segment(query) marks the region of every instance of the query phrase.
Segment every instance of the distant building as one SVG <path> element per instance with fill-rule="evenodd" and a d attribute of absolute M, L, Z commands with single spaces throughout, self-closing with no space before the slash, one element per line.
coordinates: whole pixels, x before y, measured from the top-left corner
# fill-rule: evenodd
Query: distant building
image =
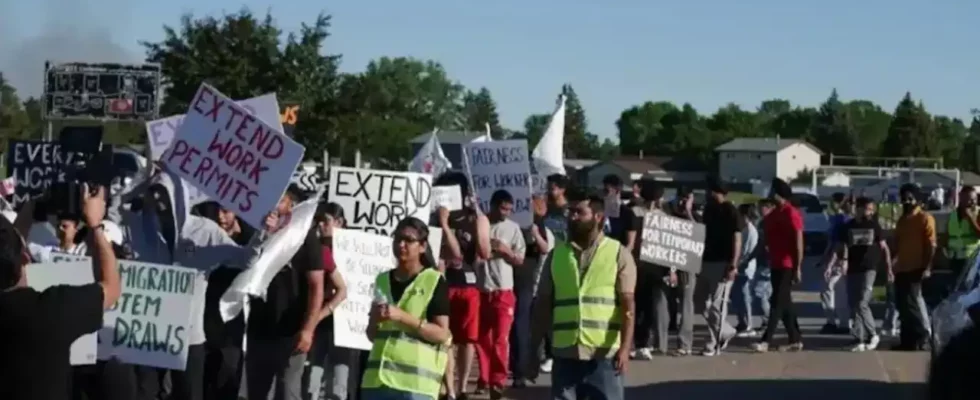
<path fill-rule="evenodd" d="M 597 188 L 602 187 L 602 180 L 606 175 L 613 174 L 619 176 L 626 185 L 642 178 L 652 178 L 660 181 L 671 182 L 677 185 L 688 185 L 696 188 L 704 183 L 708 174 L 706 166 L 698 161 L 693 159 L 677 157 L 622 157 L 597 163 L 584 171 L 578 182 L 589 187 Z"/>
<path fill-rule="evenodd" d="M 819 149 L 803 140 L 795 139 L 782 139 L 778 138 L 736 138 L 716 148 L 719 162 L 718 176 L 722 179 L 730 182 L 743 183 L 754 181 L 767 182 L 776 177 L 788 180 L 795 179 L 802 171 L 811 171 L 821 166 L 820 159 L 823 153 Z"/>

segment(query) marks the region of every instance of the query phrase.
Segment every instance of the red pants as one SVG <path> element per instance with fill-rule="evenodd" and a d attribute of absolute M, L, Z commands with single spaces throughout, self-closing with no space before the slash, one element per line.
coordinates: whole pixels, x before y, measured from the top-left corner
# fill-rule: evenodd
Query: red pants
<path fill-rule="evenodd" d="M 509 372 L 509 338 L 512 324 L 514 320 L 514 312 L 516 301 L 513 291 L 509 290 L 489 292 L 481 293 L 480 322 L 481 331 L 477 346 L 480 374 L 478 382 L 491 386 L 504 386 Z"/>

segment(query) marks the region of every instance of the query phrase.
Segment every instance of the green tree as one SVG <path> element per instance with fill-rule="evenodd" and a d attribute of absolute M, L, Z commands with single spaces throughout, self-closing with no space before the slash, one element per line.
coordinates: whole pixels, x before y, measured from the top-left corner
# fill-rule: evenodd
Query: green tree
<path fill-rule="evenodd" d="M 463 104 L 462 117 L 464 123 L 462 127 L 464 130 L 474 132 L 482 132 L 486 130 L 486 125 L 489 124 L 490 128 L 491 137 L 497 140 L 504 138 L 504 130 L 500 123 L 496 103 L 492 97 L 491 92 L 486 87 L 481 87 L 478 92 L 467 91 L 463 99 Z"/>
<path fill-rule="evenodd" d="M 657 154 L 662 154 L 675 150 L 671 148 L 661 148 L 665 142 L 661 136 L 663 128 L 661 121 L 665 116 L 678 110 L 676 105 L 670 102 L 660 101 L 662 102 L 646 102 L 638 106 L 633 106 L 623 111 L 616 123 L 619 139 L 620 153 L 627 155 L 639 155 L 641 151 L 648 155 Z"/>
<path fill-rule="evenodd" d="M 860 155 L 856 153 L 858 140 L 856 133 L 851 124 L 847 110 L 841 101 L 835 88 L 826 101 L 821 105 L 811 130 L 814 145 L 826 153 L 849 156 Z"/>
<path fill-rule="evenodd" d="M 524 134 L 515 136 L 515 140 L 521 136 L 528 141 L 529 150 L 533 150 L 533 149 L 541 139 L 550 122 L 551 118 L 551 114 L 534 114 L 526 118 L 524 124 Z M 566 158 L 571 158 L 566 154 L 565 154 Z"/>
<path fill-rule="evenodd" d="M 954 167 L 960 165 L 960 161 L 964 144 L 968 137 L 969 131 L 961 119 L 944 116 L 935 116 L 933 123 L 935 127 L 935 134 L 937 138 L 938 153 L 943 159 L 944 163 L 944 167 Z"/>
<path fill-rule="evenodd" d="M 878 105 L 868 100 L 851 100 L 845 106 L 850 122 L 856 132 L 857 141 L 855 153 L 865 157 L 876 157 L 881 155 L 882 144 L 887 136 L 892 116 Z"/>
<path fill-rule="evenodd" d="M 0 73 L 0 147 L 0 152 L 6 152 L 8 147 L 7 142 L 12 139 L 21 139 L 28 138 L 33 131 L 30 119 L 21 102 L 15 90 Z"/>
<path fill-rule="evenodd" d="M 594 151 L 598 143 L 589 140 L 587 136 L 588 131 L 587 126 L 587 119 L 584 110 L 576 93 L 570 84 L 565 84 L 562 88 L 562 93 L 566 98 L 565 128 L 564 129 L 564 141 L 565 145 L 564 152 L 566 158 L 586 158 L 590 157 L 590 152 Z"/>
<path fill-rule="evenodd" d="M 729 104 L 721 108 L 707 120 L 706 124 L 709 129 L 714 132 L 712 136 L 712 141 L 715 146 L 722 144 L 734 138 L 747 137 L 758 137 L 763 136 L 758 119 L 753 112 L 744 110 L 738 105 L 730 102 Z"/>
<path fill-rule="evenodd" d="M 913 101 L 908 91 L 897 106 L 893 115 L 893 119 L 889 127 L 888 134 L 883 144 L 883 155 L 893 157 L 933 157 L 938 156 L 939 149 L 936 142 L 935 130 L 931 118 L 922 106 Z"/>
<path fill-rule="evenodd" d="M 189 14 L 183 16 L 178 27 L 164 26 L 164 39 L 158 42 L 142 42 L 147 54 L 147 61 L 160 63 L 163 69 L 164 85 L 168 88 L 161 107 L 163 115 L 184 114 L 200 83 L 207 82 L 232 99 L 245 99 L 276 91 L 280 101 L 300 101 L 300 112 L 295 137 L 307 147 L 307 156 L 319 156 L 318 151 L 328 139 L 323 133 L 335 127 L 332 113 L 338 108 L 334 102 L 337 65 L 340 57 L 321 55 L 324 41 L 328 35 L 330 16 L 319 14 L 312 25 L 302 25 L 299 33 L 282 34 L 271 15 L 258 16 L 246 9 L 237 13 L 214 17 L 195 18 Z"/>

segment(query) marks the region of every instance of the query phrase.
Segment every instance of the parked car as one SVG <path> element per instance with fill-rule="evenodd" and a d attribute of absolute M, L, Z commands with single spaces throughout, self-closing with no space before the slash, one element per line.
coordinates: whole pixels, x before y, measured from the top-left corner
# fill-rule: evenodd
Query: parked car
<path fill-rule="evenodd" d="M 808 190 L 799 188 L 793 188 L 791 203 L 799 209 L 803 217 L 805 252 L 807 254 L 820 254 L 825 250 L 827 243 L 830 226 L 830 222 L 829 218 L 825 212 L 825 206 L 820 202 L 819 198 Z"/>

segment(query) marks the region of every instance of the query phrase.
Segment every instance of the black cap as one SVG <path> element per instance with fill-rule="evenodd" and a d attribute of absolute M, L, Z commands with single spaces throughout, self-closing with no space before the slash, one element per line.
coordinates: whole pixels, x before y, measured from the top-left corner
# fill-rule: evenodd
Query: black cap
<path fill-rule="evenodd" d="M 707 186 L 710 193 L 719 193 L 724 195 L 728 193 L 728 189 L 726 184 L 722 180 L 716 176 L 712 176 L 707 181 L 708 185 Z"/>
<path fill-rule="evenodd" d="M 789 184 L 785 181 L 779 178 L 773 178 L 770 189 L 771 193 L 778 195 L 782 198 L 789 200 L 792 196 L 792 190 Z"/>

